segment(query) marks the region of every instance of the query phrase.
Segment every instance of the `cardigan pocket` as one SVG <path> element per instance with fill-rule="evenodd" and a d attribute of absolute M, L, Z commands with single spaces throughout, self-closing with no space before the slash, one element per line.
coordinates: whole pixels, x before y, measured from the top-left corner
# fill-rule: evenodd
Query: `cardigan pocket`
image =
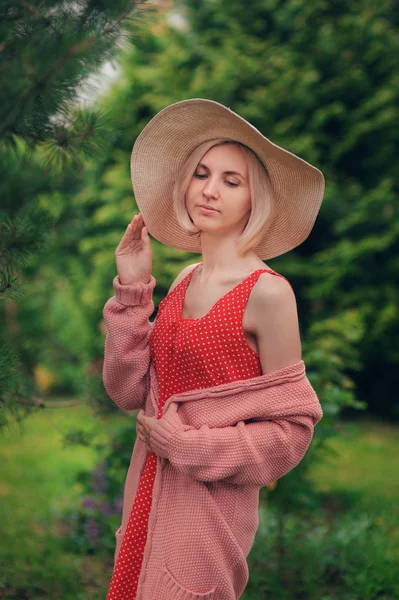
<path fill-rule="evenodd" d="M 210 590 L 206 592 L 194 592 L 187 589 L 177 582 L 165 565 L 162 568 L 154 593 L 154 600 L 214 600 L 216 587 L 214 587 Z"/>

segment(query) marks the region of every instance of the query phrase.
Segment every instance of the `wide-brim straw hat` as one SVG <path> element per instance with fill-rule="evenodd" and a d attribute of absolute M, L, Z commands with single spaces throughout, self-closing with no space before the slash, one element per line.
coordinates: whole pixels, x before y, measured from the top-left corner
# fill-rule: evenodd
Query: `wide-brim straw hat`
<path fill-rule="evenodd" d="M 248 147 L 256 154 L 267 170 L 273 187 L 276 205 L 274 218 L 260 241 L 252 250 L 263 260 L 273 258 L 291 250 L 303 242 L 311 232 L 323 199 L 325 184 L 322 172 L 301 158 L 272 142 L 246 120 L 222 104 L 208 99 L 194 98 L 171 104 L 156 114 L 144 128 L 136 140 L 131 155 L 131 177 L 136 202 L 149 233 L 157 240 L 171 247 L 195 253 L 201 253 L 200 237 L 189 233 L 179 224 L 173 209 L 173 187 L 179 171 L 193 150 L 202 142 L 218 138 L 227 138 L 240 142 Z"/>

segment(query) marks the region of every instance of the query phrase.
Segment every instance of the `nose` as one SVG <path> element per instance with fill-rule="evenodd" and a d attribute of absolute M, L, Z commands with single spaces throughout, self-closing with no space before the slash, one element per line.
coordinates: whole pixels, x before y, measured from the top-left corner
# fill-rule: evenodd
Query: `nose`
<path fill-rule="evenodd" d="M 216 184 L 213 180 L 212 182 L 210 177 L 209 179 L 207 179 L 203 188 L 203 194 L 206 198 L 215 197 L 213 198 L 217 198 L 219 197 L 219 193 L 216 188 Z"/>

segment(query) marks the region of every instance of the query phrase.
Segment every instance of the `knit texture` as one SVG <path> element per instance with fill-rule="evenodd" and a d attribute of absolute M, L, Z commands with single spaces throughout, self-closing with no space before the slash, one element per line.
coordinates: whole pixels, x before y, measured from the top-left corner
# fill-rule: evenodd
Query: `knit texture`
<path fill-rule="evenodd" d="M 154 310 L 152 295 L 157 280 L 151 275 L 149 283 L 138 282 L 130 285 L 122 285 L 118 276 L 114 277 L 113 284 L 115 295 L 106 302 L 103 311 L 103 315 L 107 330 L 104 353 L 103 373 L 102 374 L 104 386 L 108 394 L 119 407 L 126 410 L 142 409 L 145 396 L 148 390 L 148 375 L 150 360 L 150 352 L 149 341 L 152 325 L 149 319 Z"/>
<path fill-rule="evenodd" d="M 319 400 L 306 376 L 304 361 L 271 373 L 171 395 L 164 404 L 163 415 L 152 430 L 151 443 L 157 458 L 157 467 L 147 540 L 136 596 L 136 600 L 236 600 L 242 595 L 249 578 L 247 558 L 257 532 L 259 493 L 260 488 L 282 477 L 301 461 L 310 444 L 315 426 L 323 415 Z M 152 325 L 148 319 L 153 310 L 151 295 L 155 281 L 133 285 L 131 289 L 117 295 L 118 281 L 114 280 L 115 294 L 104 306 L 104 317 L 107 327 L 103 376 L 108 395 L 121 407 L 129 410 L 143 408 L 148 416 L 157 417 L 159 388 L 156 372 L 147 347 Z M 136 437 L 125 485 L 121 528 L 116 533 L 115 561 L 118 554 L 147 455 L 145 444 Z M 169 402 L 179 402 L 178 412 L 166 414 Z"/>
<path fill-rule="evenodd" d="M 258 355 L 246 341 L 242 325 L 243 317 L 248 298 L 259 277 L 264 271 L 282 277 L 269 269 L 258 269 L 243 280 L 220 298 L 202 318 L 183 318 L 183 309 L 186 293 L 194 272 L 203 263 L 199 263 L 162 301 L 150 337 L 151 359 L 155 367 L 159 386 L 157 419 L 162 419 L 164 402 L 173 394 L 257 376 L 262 373 L 261 363 Z M 152 497 L 157 467 L 157 454 L 150 452 L 145 463 L 113 572 L 106 600 L 135 599 L 148 532 L 148 521 L 152 506 Z"/>

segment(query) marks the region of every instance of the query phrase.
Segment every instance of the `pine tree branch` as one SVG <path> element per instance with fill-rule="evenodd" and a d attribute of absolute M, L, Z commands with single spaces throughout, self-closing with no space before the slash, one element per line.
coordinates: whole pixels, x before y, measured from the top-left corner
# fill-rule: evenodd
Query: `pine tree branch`
<path fill-rule="evenodd" d="M 41 20 L 44 24 L 47 27 L 51 30 L 57 35 L 59 35 L 59 32 L 53 27 L 53 23 L 49 18 L 45 16 L 35 7 L 25 0 L 19 0 L 20 4 L 32 14 L 36 17 L 37 20 Z"/>

